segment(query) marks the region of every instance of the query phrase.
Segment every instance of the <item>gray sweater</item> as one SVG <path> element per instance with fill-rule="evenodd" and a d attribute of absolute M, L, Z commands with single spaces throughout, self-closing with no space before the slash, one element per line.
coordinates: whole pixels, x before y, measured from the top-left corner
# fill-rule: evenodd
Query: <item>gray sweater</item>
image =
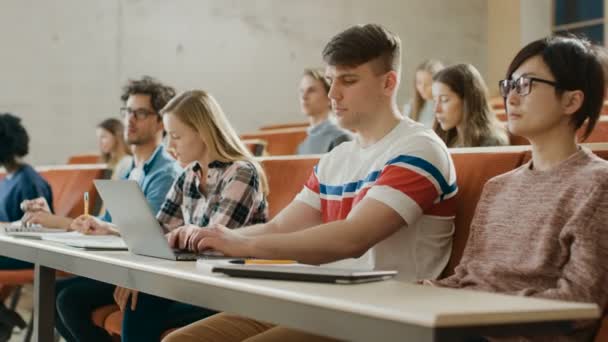
<path fill-rule="evenodd" d="M 298 155 L 307 154 L 319 154 L 328 152 L 338 145 L 343 142 L 352 140 L 352 135 L 347 131 L 337 126 L 329 120 L 328 120 L 308 129 L 308 137 L 298 146 L 297 153 Z"/>

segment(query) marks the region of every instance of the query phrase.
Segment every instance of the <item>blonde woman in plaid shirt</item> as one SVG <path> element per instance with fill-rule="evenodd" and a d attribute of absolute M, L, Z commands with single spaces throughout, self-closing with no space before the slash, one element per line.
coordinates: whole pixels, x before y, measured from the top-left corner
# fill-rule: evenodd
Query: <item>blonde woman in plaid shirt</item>
<path fill-rule="evenodd" d="M 241 141 L 217 102 L 209 93 L 199 90 L 193 90 L 177 95 L 161 111 L 170 149 L 180 164 L 185 166 L 185 170 L 174 183 L 157 215 L 157 219 L 166 230 L 171 247 L 196 251 L 196 247 L 202 237 L 199 233 L 211 224 L 222 224 L 232 229 L 265 222 L 267 217 L 266 195 L 268 191 L 267 180 L 261 167 Z M 215 313 L 209 310 L 185 304 L 123 288 L 117 286 L 113 297 L 123 313 L 122 341 L 158 341 L 165 330 L 186 325 Z M 86 228 L 101 233 L 111 228 L 98 221 L 90 221 Z"/>

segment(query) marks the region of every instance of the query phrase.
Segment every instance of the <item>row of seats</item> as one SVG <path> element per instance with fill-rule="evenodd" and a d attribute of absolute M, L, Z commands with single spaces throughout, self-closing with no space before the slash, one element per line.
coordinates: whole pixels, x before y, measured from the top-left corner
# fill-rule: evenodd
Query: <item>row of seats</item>
<path fill-rule="evenodd" d="M 457 197 L 457 214 L 455 222 L 456 226 L 451 257 L 445 270 L 443 276 L 452 274 L 461 257 L 469 235 L 469 227 L 484 185 L 490 178 L 517 168 L 531 158 L 529 146 L 509 146 L 505 147 L 463 148 L 450 150 L 456 168 L 459 189 Z M 306 156 L 285 156 L 267 157 L 259 159 L 267 175 L 269 181 L 270 191 L 268 198 L 270 217 L 273 217 L 292 200 L 300 190 L 320 158 L 319 154 Z M 108 305 L 97 310 L 91 315 L 96 325 L 104 328 L 118 340 L 120 335 L 122 314 L 115 305 Z M 608 143 L 602 144 L 588 144 L 587 146 L 604 159 L 608 159 Z M 604 326 L 595 341 L 608 341 L 608 318 L 603 321 Z"/>
<path fill-rule="evenodd" d="M 270 156 L 292 155 L 296 154 L 298 145 L 307 137 L 307 127 L 272 128 L 282 126 L 284 125 L 275 125 L 277 126 L 266 126 L 262 128 L 257 132 L 240 135 L 244 139 L 252 139 L 266 142 L 266 151 Z M 608 142 L 608 115 L 602 115 L 598 121 L 592 133 L 585 142 L 594 143 Z M 528 139 L 510 134 L 510 145 L 529 145 Z M 584 127 L 579 130 L 582 134 Z M 291 124 L 285 124 L 287 126 Z"/>
<path fill-rule="evenodd" d="M 505 107 L 505 103 L 503 98 L 499 96 L 500 97 L 494 97 L 489 100 L 491 108 L 498 112 L 499 114 L 504 111 Z M 605 100 L 601 111 L 602 114 L 608 114 L 608 100 Z"/>

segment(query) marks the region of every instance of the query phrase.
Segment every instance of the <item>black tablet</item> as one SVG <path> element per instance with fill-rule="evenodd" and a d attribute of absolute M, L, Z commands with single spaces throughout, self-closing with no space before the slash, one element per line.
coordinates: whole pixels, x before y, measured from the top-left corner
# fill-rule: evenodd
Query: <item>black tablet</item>
<path fill-rule="evenodd" d="M 235 277 L 258 278 L 267 279 L 286 280 L 316 282 L 344 284 L 354 284 L 385 280 L 392 278 L 397 274 L 397 271 L 379 271 L 340 269 L 310 266 L 278 266 L 256 265 L 228 265 L 224 266 L 214 266 L 212 272 L 223 273 Z"/>

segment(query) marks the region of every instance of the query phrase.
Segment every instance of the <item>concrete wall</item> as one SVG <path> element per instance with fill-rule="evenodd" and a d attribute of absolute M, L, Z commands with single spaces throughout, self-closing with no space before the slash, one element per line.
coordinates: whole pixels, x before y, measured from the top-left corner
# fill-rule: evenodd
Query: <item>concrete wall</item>
<path fill-rule="evenodd" d="M 398 102 L 405 103 L 411 87 L 411 71 L 421 60 L 432 57 L 450 62 L 472 62 L 484 74 L 487 69 L 487 0 L 388 0 L 372 2 L 365 0 L 259 0 L 255 1 L 217 0 L 179 0 L 175 1 L 149 0 L 58 0 L 54 1 L 0 0 L 0 40 L 3 45 L 0 55 L 0 111 L 12 111 L 22 117 L 32 137 L 30 161 L 36 164 L 63 163 L 69 155 L 95 150 L 94 127 L 100 120 L 118 113 L 120 87 L 128 79 L 150 74 L 181 89 L 202 88 L 210 91 L 217 97 L 237 129 L 242 132 L 254 130 L 262 124 L 301 121 L 297 103 L 297 86 L 302 68 L 321 65 L 320 52 L 327 40 L 334 34 L 353 24 L 372 22 L 381 23 L 400 35 L 404 44 L 404 78 Z"/>

